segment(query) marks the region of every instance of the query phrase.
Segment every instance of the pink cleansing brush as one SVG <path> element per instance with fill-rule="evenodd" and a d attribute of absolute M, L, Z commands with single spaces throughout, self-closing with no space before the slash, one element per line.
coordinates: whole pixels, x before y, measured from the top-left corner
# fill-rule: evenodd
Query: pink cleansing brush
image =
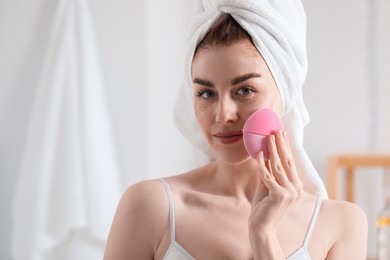
<path fill-rule="evenodd" d="M 278 116 L 270 109 L 263 108 L 256 111 L 250 115 L 245 124 L 243 130 L 243 139 L 245 148 L 252 158 L 256 159 L 259 152 L 263 151 L 264 156 L 267 160 L 269 158 L 269 154 L 267 142 L 268 136 L 275 133 L 279 129 L 283 129 L 283 126 Z"/>

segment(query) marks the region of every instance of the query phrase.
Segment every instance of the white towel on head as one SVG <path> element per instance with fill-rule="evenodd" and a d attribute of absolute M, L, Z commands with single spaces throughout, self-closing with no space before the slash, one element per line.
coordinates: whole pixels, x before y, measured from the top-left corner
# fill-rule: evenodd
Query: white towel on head
<path fill-rule="evenodd" d="M 283 112 L 282 121 L 289 138 L 299 173 L 304 185 L 305 190 L 322 197 L 328 197 L 324 185 L 306 153 L 303 147 L 303 129 L 310 119 L 303 101 L 302 86 L 306 78 L 307 66 L 306 43 L 306 16 L 300 0 L 291 0 L 287 1 L 273 0 L 203 0 L 204 11 L 194 21 L 185 61 L 185 76 L 176 102 L 174 114 L 175 124 L 185 137 L 200 150 L 208 155 L 213 159 L 215 155 L 211 150 L 204 138 L 197 123 L 193 107 L 193 96 L 191 74 L 191 66 L 195 49 L 218 17 L 223 13 L 229 13 L 251 37 L 254 44 L 265 60 L 275 80 L 281 94 L 283 105 Z"/>

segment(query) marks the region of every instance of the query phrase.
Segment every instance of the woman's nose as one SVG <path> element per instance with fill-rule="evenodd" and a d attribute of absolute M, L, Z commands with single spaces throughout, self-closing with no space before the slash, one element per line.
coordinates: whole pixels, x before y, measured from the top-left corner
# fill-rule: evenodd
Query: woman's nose
<path fill-rule="evenodd" d="M 221 98 L 218 103 L 218 106 L 216 116 L 216 121 L 221 124 L 227 124 L 232 123 L 236 121 L 238 117 L 237 112 L 237 105 L 231 98 L 225 97 L 226 98 Z"/>

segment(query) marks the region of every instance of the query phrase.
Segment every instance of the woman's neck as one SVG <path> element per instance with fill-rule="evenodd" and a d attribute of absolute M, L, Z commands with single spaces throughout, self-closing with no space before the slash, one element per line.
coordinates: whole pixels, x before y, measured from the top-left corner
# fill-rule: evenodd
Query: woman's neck
<path fill-rule="evenodd" d="M 239 201 L 247 201 L 251 202 L 255 192 L 258 179 L 259 179 L 257 161 L 250 159 L 238 164 L 230 164 L 218 159 L 213 163 L 214 168 L 214 172 L 215 182 L 218 188 L 222 193 L 226 195 L 235 197 Z"/>

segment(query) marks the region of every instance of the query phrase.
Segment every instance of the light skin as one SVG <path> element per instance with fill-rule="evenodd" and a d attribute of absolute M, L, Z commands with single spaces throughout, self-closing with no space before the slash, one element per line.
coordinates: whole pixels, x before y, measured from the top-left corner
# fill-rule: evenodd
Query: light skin
<path fill-rule="evenodd" d="M 243 40 L 228 46 L 217 46 L 198 50 L 192 65 L 192 75 L 194 94 L 194 109 L 200 127 L 207 141 L 217 156 L 214 162 L 184 174 L 165 178 L 173 190 L 175 205 L 176 241 L 197 259 L 285 259 L 301 246 L 315 206 L 317 198 L 304 190 L 291 153 L 288 139 L 283 131 L 279 131 L 269 138 L 270 161 L 265 161 L 261 153 L 256 160 L 252 159 L 245 150 L 242 140 L 241 131 L 246 120 L 250 114 L 260 107 L 268 107 L 281 116 L 282 106 L 279 92 L 274 80 L 265 62 L 249 40 Z M 170 242 L 169 215 L 169 204 L 166 192 L 162 184 L 156 180 L 149 180 L 130 186 L 121 199 L 112 226 L 106 247 L 104 259 L 163 259 Z M 308 247 L 312 259 L 365 259 L 366 249 L 367 227 L 365 215 L 357 206 L 346 202 L 325 200 L 322 204 L 317 222 Z"/>

